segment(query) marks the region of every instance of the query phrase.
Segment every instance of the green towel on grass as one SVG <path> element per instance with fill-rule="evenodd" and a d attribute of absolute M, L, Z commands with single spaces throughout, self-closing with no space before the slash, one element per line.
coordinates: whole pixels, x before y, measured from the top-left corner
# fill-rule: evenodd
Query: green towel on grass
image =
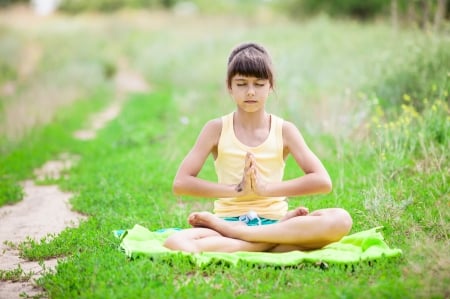
<path fill-rule="evenodd" d="M 281 266 L 291 266 L 303 263 L 311 263 L 322 262 L 334 264 L 349 264 L 358 263 L 362 261 L 369 261 L 400 256 L 403 252 L 399 249 L 391 249 L 385 242 L 382 235 L 378 230 L 382 227 L 378 227 L 356 233 L 346 236 L 339 241 L 330 244 L 318 250 L 309 251 L 305 252 L 301 251 L 294 251 L 283 253 L 251 252 L 236 252 L 232 253 L 206 252 L 195 254 L 169 250 L 162 245 L 166 238 L 178 230 L 174 229 L 167 229 L 160 232 L 153 232 L 139 225 L 135 225 L 133 228 L 126 231 L 120 236 L 121 240 L 120 247 L 128 257 L 133 258 L 141 255 L 154 257 L 158 256 L 183 255 L 189 256 L 191 260 L 200 266 L 204 266 L 212 263 L 223 262 L 235 265 L 240 261 L 255 264 Z"/>

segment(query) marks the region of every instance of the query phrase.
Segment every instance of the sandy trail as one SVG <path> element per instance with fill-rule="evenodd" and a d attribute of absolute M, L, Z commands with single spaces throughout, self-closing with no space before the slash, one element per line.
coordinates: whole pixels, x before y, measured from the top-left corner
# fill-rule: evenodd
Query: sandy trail
<path fill-rule="evenodd" d="M 0 208 L 0 250 L 1 254 L 0 259 L 1 270 L 9 270 L 16 269 L 20 266 L 26 273 L 33 272 L 33 278 L 37 277 L 45 271 L 37 262 L 27 261 L 19 257 L 19 251 L 15 248 L 3 243 L 6 241 L 17 244 L 23 241 L 27 238 L 31 238 L 38 241 L 49 234 L 58 234 L 67 227 L 77 226 L 81 220 L 85 217 L 70 210 L 69 200 L 72 194 L 63 192 L 56 186 L 36 186 L 31 180 L 24 183 L 25 196 L 22 201 L 12 206 L 7 206 Z M 34 286 L 31 281 L 19 282 L 6 282 L 0 281 L 0 298 L 20 298 L 20 293 L 25 292 L 31 296 L 38 294 L 43 291 Z M 52 269 L 57 265 L 57 259 L 55 259 L 45 261 L 45 268 Z"/>
<path fill-rule="evenodd" d="M 46 271 L 54 269 L 57 264 L 57 258 L 44 261 L 44 268 L 39 263 L 22 259 L 16 245 L 29 238 L 37 241 L 49 235 L 56 235 L 68 227 L 76 227 L 86 217 L 71 210 L 70 201 L 72 194 L 60 190 L 58 186 L 53 185 L 47 186 L 39 186 L 29 179 L 23 183 L 25 195 L 22 201 L 14 205 L 0 207 L 0 270 L 12 270 L 21 267 L 25 273 L 32 273 L 31 279 L 22 282 L 0 281 L 0 299 L 16 299 L 23 298 L 20 294 L 45 297 L 43 290 L 34 284 L 34 280 L 40 276 Z M 122 106 L 127 94 L 134 92 L 149 92 L 149 87 L 145 81 L 140 75 L 126 67 L 122 60 L 121 64 L 122 70 L 116 74 L 115 82 L 117 98 L 109 107 L 93 116 L 89 127 L 74 133 L 74 138 L 82 140 L 92 139 L 96 137 L 96 132 L 104 127 L 120 114 Z M 57 179 L 78 162 L 79 158 L 67 153 L 62 153 L 58 160 L 46 162 L 41 168 L 34 171 L 35 176 L 39 180 L 46 178 Z"/>
<path fill-rule="evenodd" d="M 69 199 L 72 194 L 61 192 L 57 186 L 37 186 L 31 181 L 26 181 L 24 184 L 25 195 L 24 199 L 15 205 L 0 208 L 0 217 L 1 223 L 0 230 L 0 234 L 2 241 L 7 240 L 15 243 L 24 240 L 27 236 L 31 236 L 35 239 L 40 239 L 49 234 L 55 234 L 61 232 L 65 227 L 78 224 L 82 216 L 70 211 Z"/>

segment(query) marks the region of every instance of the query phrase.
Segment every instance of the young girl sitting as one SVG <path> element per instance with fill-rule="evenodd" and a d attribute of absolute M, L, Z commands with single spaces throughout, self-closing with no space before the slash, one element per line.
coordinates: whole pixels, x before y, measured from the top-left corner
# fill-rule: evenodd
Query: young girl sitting
<path fill-rule="evenodd" d="M 236 105 L 236 110 L 220 118 L 212 120 L 205 124 L 195 144 L 181 164 L 174 180 L 173 189 L 175 194 L 216 198 L 214 205 L 214 214 L 207 212 L 194 212 L 187 219 L 193 228 L 182 230 L 170 236 L 165 242 L 166 248 L 190 252 L 217 251 L 221 252 L 256 251 L 284 252 L 294 250 L 308 250 L 317 249 L 340 239 L 351 230 L 352 220 L 348 212 L 340 208 L 321 209 L 310 213 L 304 206 L 288 212 L 287 197 L 331 192 L 332 185 L 329 175 L 321 162 L 306 144 L 301 134 L 294 124 L 265 111 L 265 103 L 274 86 L 273 68 L 270 57 L 263 46 L 253 43 L 244 43 L 233 49 L 228 60 L 227 84 L 228 90 Z M 213 155 L 218 182 L 211 182 L 197 177 L 209 154 Z M 283 181 L 285 161 L 290 153 L 305 175 L 294 179 Z"/>

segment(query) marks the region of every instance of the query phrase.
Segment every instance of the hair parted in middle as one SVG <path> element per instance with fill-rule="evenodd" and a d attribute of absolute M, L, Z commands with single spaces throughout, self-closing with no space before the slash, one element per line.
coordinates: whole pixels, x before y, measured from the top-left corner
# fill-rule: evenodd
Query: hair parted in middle
<path fill-rule="evenodd" d="M 272 89 L 274 86 L 274 73 L 271 59 L 268 53 L 264 47 L 255 43 L 244 43 L 235 47 L 232 51 L 228 59 L 227 84 L 228 88 L 231 88 L 231 80 L 236 75 L 251 76 L 263 79 L 268 79 Z"/>

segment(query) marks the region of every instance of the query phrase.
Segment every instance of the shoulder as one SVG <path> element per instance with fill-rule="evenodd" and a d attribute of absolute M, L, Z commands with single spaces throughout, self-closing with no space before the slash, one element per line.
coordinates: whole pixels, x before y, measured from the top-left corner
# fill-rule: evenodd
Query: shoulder
<path fill-rule="evenodd" d="M 289 135 L 294 133 L 298 134 L 299 132 L 299 131 L 296 125 L 289 121 L 284 120 L 282 125 L 283 135 Z"/>
<path fill-rule="evenodd" d="M 299 131 L 295 124 L 282 118 L 282 117 L 272 114 L 271 115 L 276 126 L 281 127 L 283 138 L 285 138 L 285 136 L 291 136 L 294 134 L 299 134 Z"/>
<path fill-rule="evenodd" d="M 204 125 L 203 130 L 211 133 L 216 132 L 220 133 L 220 132 L 222 128 L 222 118 L 221 117 L 214 119 L 210 120 Z"/>
<path fill-rule="evenodd" d="M 302 139 L 302 137 L 296 125 L 295 124 L 280 117 L 276 115 L 272 114 L 273 119 L 275 124 L 281 131 L 283 142 L 285 145 L 289 146 L 291 140 L 295 140 Z"/>
<path fill-rule="evenodd" d="M 215 143 L 217 142 L 220 136 L 222 128 L 222 118 L 218 118 L 210 120 L 204 125 L 199 138 L 208 140 Z"/>
<path fill-rule="evenodd" d="M 290 147 L 294 145 L 295 144 L 303 143 L 303 138 L 299 130 L 295 124 L 289 121 L 284 121 L 282 127 L 283 142 L 285 146 Z"/>

